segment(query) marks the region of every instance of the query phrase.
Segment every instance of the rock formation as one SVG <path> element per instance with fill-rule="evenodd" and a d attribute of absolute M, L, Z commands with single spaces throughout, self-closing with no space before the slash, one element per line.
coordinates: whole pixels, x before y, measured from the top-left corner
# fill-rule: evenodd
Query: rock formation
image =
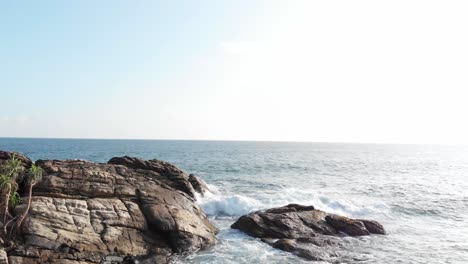
<path fill-rule="evenodd" d="M 204 195 L 209 189 L 206 183 L 194 174 L 190 174 L 188 179 L 191 184 L 197 193 L 201 194 L 201 196 L 205 196 Z"/>
<path fill-rule="evenodd" d="M 263 242 L 269 243 L 272 247 L 292 253 L 300 257 L 310 260 L 326 260 L 331 256 L 322 248 L 329 247 L 338 247 L 341 241 L 340 237 L 345 236 L 360 236 L 374 234 L 386 234 L 382 225 L 375 221 L 356 219 L 352 219 L 345 217 L 327 213 L 316 209 L 312 206 L 307 206 L 291 204 L 287 206 L 254 212 L 239 218 L 231 227 L 240 230 L 253 237 L 261 238 Z"/>
<path fill-rule="evenodd" d="M 200 179 L 189 175 L 169 163 L 157 160 L 146 160 L 130 157 L 115 157 L 107 163 L 94 163 L 82 160 L 39 160 L 35 163 L 45 170 L 42 181 L 34 187 L 31 209 L 21 228 L 13 240 L 0 251 L 0 263 L 57 263 L 76 264 L 99 263 L 132 263 L 137 260 L 141 263 L 167 263 L 173 253 L 192 252 L 214 245 L 217 228 L 211 224 L 195 200 L 195 191 L 201 191 L 199 184 L 195 186 L 191 183 L 195 181 L 204 184 Z M 18 215 L 26 206 L 24 197 L 22 203 L 13 210 L 14 215 Z M 12 153 L 0 151 L 0 161 L 10 158 Z M 21 156 L 24 166 L 28 167 L 33 163 L 25 157 Z"/>

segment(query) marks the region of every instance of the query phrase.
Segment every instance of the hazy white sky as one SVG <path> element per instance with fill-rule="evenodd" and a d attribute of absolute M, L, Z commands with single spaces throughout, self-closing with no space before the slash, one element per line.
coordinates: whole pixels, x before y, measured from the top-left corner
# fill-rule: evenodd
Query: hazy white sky
<path fill-rule="evenodd" d="M 0 115 L 0 136 L 110 138 L 263 140 L 416 143 L 468 143 L 468 96 L 468 2 L 464 1 L 241 1 L 237 3 L 207 3 L 189 6 L 188 2 L 148 2 L 132 6 L 122 3 L 110 9 L 103 4 L 102 8 L 91 2 L 81 2 L 79 10 L 49 2 L 47 8 L 31 10 L 36 16 L 24 22 L 16 12 L 26 16 L 29 7 L 10 6 L 5 12 L 14 13 L 5 19 L 10 26 L 0 27 L 11 40 L 1 46 L 0 59 L 9 62 L 9 66 L 0 67 L 2 77 L 0 97 L 5 110 Z M 58 10 L 65 14 L 49 18 L 49 13 Z M 43 27 L 29 29 L 35 23 Z M 57 29 L 57 22 L 66 25 Z M 50 34 L 38 34 L 42 30 Z"/>

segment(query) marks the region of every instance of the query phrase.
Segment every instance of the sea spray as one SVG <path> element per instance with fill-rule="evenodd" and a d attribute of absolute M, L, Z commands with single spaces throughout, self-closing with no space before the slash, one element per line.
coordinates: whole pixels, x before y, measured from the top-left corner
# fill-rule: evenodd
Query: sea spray
<path fill-rule="evenodd" d="M 386 204 L 382 202 L 368 205 L 361 205 L 342 199 L 333 199 L 325 195 L 312 190 L 291 188 L 286 188 L 279 191 L 277 195 L 271 196 L 265 196 L 261 194 L 253 194 L 249 196 L 238 194 L 226 194 L 222 192 L 214 185 L 209 185 L 210 190 L 202 197 L 197 195 L 197 200 L 207 215 L 212 216 L 240 216 L 258 210 L 282 206 L 292 203 L 307 205 L 312 205 L 321 210 L 328 212 L 351 217 L 359 217 L 370 216 L 387 212 L 389 208 Z"/>
<path fill-rule="evenodd" d="M 262 208 L 262 204 L 256 199 L 245 196 L 234 194 L 236 195 L 223 195 L 214 185 L 209 185 L 210 191 L 205 193 L 204 197 L 197 197 L 199 203 L 207 215 L 214 216 L 238 216 L 242 215 L 247 214 L 255 210 Z"/>

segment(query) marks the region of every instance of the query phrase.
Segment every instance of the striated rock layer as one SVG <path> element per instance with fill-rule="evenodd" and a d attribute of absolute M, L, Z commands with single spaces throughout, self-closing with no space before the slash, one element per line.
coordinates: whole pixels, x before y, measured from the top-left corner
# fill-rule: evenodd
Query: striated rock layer
<path fill-rule="evenodd" d="M 157 160 L 146 160 L 130 157 L 115 157 L 107 163 L 96 163 L 80 160 L 40 160 L 35 163 L 45 170 L 42 181 L 34 187 L 31 209 L 12 245 L 6 248 L 7 257 L 0 249 L 0 263 L 47 263 L 83 264 L 88 263 L 133 263 L 136 259 L 141 263 L 167 263 L 172 253 L 193 252 L 214 244 L 217 230 L 209 221 L 195 200 L 196 190 L 200 190 L 200 186 L 193 186 L 192 182 L 203 182 L 177 168 L 169 163 Z M 26 197 L 14 210 L 14 214 L 18 215 L 26 206 Z M 0 159 L 6 159 L 10 157 L 9 153 L 0 151 Z M 27 166 L 31 164 L 25 156 L 23 164 Z"/>
<path fill-rule="evenodd" d="M 375 221 L 359 219 L 352 219 L 345 217 L 327 213 L 316 209 L 312 206 L 307 206 L 292 204 L 287 206 L 254 212 L 239 218 L 231 227 L 240 230 L 253 237 L 261 238 L 263 242 L 269 243 L 272 247 L 292 253 L 300 257 L 310 260 L 328 260 L 333 255 L 326 248 L 335 248 L 339 247 L 341 241 L 339 237 L 346 236 L 361 236 L 373 234 L 385 234 L 385 230 L 381 224 Z"/>

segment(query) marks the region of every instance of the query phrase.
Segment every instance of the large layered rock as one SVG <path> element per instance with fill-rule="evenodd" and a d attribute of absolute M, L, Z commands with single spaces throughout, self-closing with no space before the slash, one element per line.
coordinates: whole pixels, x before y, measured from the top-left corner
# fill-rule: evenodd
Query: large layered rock
<path fill-rule="evenodd" d="M 94 163 L 81 160 L 40 160 L 35 162 L 45 170 L 42 181 L 34 187 L 31 209 L 23 224 L 15 245 L 7 250 L 10 263 L 71 263 L 75 264 L 94 263 L 131 263 L 138 259 L 142 263 L 166 263 L 172 254 L 176 253 L 196 251 L 214 244 L 217 230 L 209 221 L 195 200 L 195 190 L 189 179 L 189 175 L 168 163 L 156 160 L 144 160 L 128 157 L 113 158 L 107 163 Z M 24 198 L 23 203 L 15 208 L 14 213 L 18 214 L 24 210 L 26 206 Z"/>
<path fill-rule="evenodd" d="M 256 237 L 269 244 L 275 248 L 289 252 L 309 260 L 327 260 L 333 256 L 333 249 L 337 249 L 340 245 L 342 236 L 360 236 L 374 234 L 386 234 L 382 225 L 375 221 L 356 219 L 352 219 L 345 217 L 327 213 L 323 211 L 317 210 L 312 206 L 307 206 L 291 204 L 287 206 L 254 212 L 239 218 L 231 227 L 242 231 L 251 236 Z"/>

